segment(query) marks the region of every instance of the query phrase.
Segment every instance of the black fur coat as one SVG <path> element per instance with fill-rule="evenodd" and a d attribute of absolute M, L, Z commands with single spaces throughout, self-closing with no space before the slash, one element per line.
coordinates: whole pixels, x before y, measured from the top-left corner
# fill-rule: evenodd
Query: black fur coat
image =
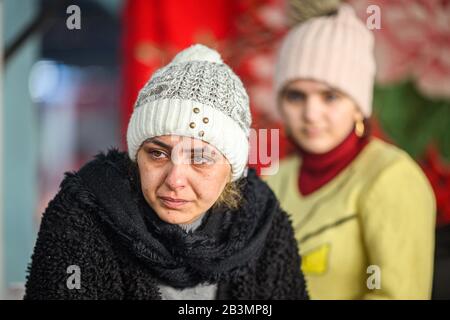
<path fill-rule="evenodd" d="M 240 183 L 244 201 L 237 213 L 221 209 L 209 209 L 201 225 L 195 232 L 186 233 L 178 226 L 162 222 L 145 202 L 139 185 L 136 167 L 123 152 L 112 150 L 105 154 L 101 154 L 75 173 L 67 173 L 58 193 L 48 206 L 43 217 L 28 272 L 25 299 L 162 299 L 157 284 L 165 283 L 178 288 L 183 288 L 206 282 L 218 284 L 217 299 L 308 299 L 305 283 L 300 267 L 300 259 L 292 228 L 286 213 L 281 210 L 277 200 L 267 185 L 257 177 L 253 169 Z M 78 281 L 73 282 L 76 271 L 79 276 Z"/>

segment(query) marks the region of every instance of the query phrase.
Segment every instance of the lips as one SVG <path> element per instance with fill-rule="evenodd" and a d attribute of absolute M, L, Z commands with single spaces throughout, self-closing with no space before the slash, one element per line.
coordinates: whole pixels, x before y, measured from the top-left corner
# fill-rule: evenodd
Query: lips
<path fill-rule="evenodd" d="M 191 201 L 189 201 L 182 199 L 176 199 L 168 197 L 159 197 L 159 198 L 163 204 L 165 206 L 172 209 L 175 209 L 183 207 L 185 205 L 190 202 Z"/>
<path fill-rule="evenodd" d="M 319 136 L 322 132 L 322 130 L 315 128 L 305 128 L 303 131 L 306 135 L 311 137 L 315 137 Z"/>

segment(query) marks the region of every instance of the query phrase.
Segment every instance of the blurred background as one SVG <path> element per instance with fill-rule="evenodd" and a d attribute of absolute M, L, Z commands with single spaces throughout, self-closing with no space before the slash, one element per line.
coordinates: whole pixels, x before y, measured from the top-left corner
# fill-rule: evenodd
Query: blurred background
<path fill-rule="evenodd" d="M 20 299 L 23 295 L 26 273 L 36 238 L 42 213 L 57 192 L 65 172 L 75 170 L 99 152 L 115 147 L 125 150 L 125 131 L 137 93 L 155 69 L 169 62 L 176 52 L 194 43 L 202 43 L 218 50 L 243 80 L 250 94 L 254 129 L 282 129 L 271 91 L 275 55 L 281 38 L 288 29 L 286 0 L 40 0 L 0 0 L 0 45 L 3 53 L 0 68 L 0 299 Z M 375 114 L 372 120 L 375 135 L 399 146 L 412 155 L 421 166 L 432 184 L 438 205 L 435 275 L 433 298 L 450 298 L 450 0 L 349 0 L 364 22 L 372 15 L 366 11 L 371 4 L 380 7 L 381 28 L 372 30 L 376 38 L 376 55 L 378 70 L 374 102 Z M 294 151 L 280 131 L 280 158 Z M 254 165 L 258 170 L 269 165 L 261 161 Z"/>

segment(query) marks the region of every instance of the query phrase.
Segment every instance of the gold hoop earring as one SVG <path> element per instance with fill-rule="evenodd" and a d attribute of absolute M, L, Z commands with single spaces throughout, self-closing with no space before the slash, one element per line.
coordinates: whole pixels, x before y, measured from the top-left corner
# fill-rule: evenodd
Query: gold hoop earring
<path fill-rule="evenodd" d="M 361 120 L 357 120 L 355 126 L 355 133 L 358 137 L 362 137 L 364 134 L 365 129 L 364 122 Z"/>

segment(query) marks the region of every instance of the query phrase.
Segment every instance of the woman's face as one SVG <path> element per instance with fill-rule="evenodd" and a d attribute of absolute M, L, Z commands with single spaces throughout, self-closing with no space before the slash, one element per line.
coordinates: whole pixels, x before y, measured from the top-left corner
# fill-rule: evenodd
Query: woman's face
<path fill-rule="evenodd" d="M 297 143 L 304 149 L 309 152 L 317 154 L 325 153 L 331 150 L 341 143 L 350 133 L 353 130 L 355 122 L 363 119 L 363 115 L 358 109 L 355 103 L 349 97 L 321 82 L 310 80 L 297 80 L 288 84 L 281 93 L 280 100 L 281 106 L 281 112 L 288 132 Z"/>
<path fill-rule="evenodd" d="M 149 139 L 144 142 L 138 152 L 137 157 L 142 191 L 147 202 L 154 210 L 162 221 L 173 224 L 188 224 L 193 222 L 213 205 L 219 197 L 231 176 L 231 166 L 224 156 L 215 148 L 211 145 L 198 139 L 172 135 L 166 135 Z"/>

